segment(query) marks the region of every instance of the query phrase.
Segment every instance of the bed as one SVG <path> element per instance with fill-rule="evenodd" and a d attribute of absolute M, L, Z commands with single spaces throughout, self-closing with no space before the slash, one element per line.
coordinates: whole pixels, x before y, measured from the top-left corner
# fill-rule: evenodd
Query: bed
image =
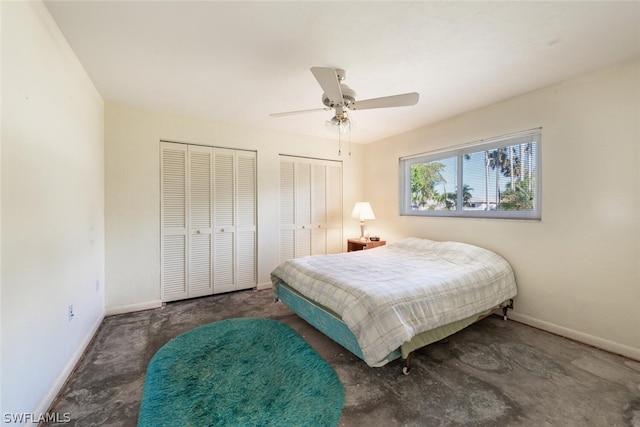
<path fill-rule="evenodd" d="M 410 237 L 388 245 L 363 251 L 302 257 L 282 262 L 271 274 L 275 299 L 285 304 L 294 312 L 319 330 L 373 367 L 380 367 L 401 356 L 406 362 L 402 372 L 409 373 L 413 351 L 459 331 L 501 306 L 506 319 L 506 309 L 511 306 L 517 291 L 514 274 L 510 264 L 501 256 L 486 249 L 458 242 L 441 242 Z"/>

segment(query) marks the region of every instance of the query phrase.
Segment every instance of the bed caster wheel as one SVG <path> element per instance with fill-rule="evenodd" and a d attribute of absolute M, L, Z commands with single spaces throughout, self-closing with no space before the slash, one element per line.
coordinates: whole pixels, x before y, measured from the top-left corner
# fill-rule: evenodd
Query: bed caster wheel
<path fill-rule="evenodd" d="M 406 366 L 402 368 L 402 372 L 404 375 L 408 375 L 410 373 L 411 369 L 412 368 L 410 368 Z"/>

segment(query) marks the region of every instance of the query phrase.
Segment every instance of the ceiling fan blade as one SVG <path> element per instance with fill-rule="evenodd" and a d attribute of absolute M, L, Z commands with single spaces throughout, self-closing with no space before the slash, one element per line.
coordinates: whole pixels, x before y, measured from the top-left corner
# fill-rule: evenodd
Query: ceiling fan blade
<path fill-rule="evenodd" d="M 311 71 L 326 95 L 330 100 L 332 105 L 338 105 L 344 102 L 339 80 L 335 69 L 322 67 L 312 67 Z"/>
<path fill-rule="evenodd" d="M 378 108 L 395 107 L 415 105 L 419 99 L 419 94 L 416 92 L 409 93 L 389 96 L 357 101 L 348 106 L 353 110 L 371 109 Z"/>
<path fill-rule="evenodd" d="M 271 113 L 270 116 L 273 117 L 280 117 L 294 115 L 306 113 L 311 112 L 323 111 L 327 111 L 332 110 L 332 109 L 328 107 L 323 107 L 325 108 L 320 108 L 301 110 L 285 112 L 275 113 Z"/>

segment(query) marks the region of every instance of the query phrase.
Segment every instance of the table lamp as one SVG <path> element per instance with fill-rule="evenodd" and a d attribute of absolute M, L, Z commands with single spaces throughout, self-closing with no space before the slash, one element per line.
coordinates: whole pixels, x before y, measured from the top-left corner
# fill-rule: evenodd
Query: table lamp
<path fill-rule="evenodd" d="M 360 221 L 361 234 L 360 239 L 362 241 L 366 241 L 368 238 L 368 233 L 366 230 L 365 221 L 375 219 L 375 215 L 369 202 L 357 202 L 354 207 L 352 211 L 351 217 L 361 220 Z"/>

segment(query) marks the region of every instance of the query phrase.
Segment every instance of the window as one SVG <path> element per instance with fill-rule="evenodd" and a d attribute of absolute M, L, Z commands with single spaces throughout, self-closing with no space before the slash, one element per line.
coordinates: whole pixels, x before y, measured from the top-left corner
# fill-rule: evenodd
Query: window
<path fill-rule="evenodd" d="M 400 160 L 400 215 L 406 215 L 528 219 L 540 219 L 540 151 L 541 129 L 533 130 L 463 145 L 451 149 L 402 158 Z"/>

